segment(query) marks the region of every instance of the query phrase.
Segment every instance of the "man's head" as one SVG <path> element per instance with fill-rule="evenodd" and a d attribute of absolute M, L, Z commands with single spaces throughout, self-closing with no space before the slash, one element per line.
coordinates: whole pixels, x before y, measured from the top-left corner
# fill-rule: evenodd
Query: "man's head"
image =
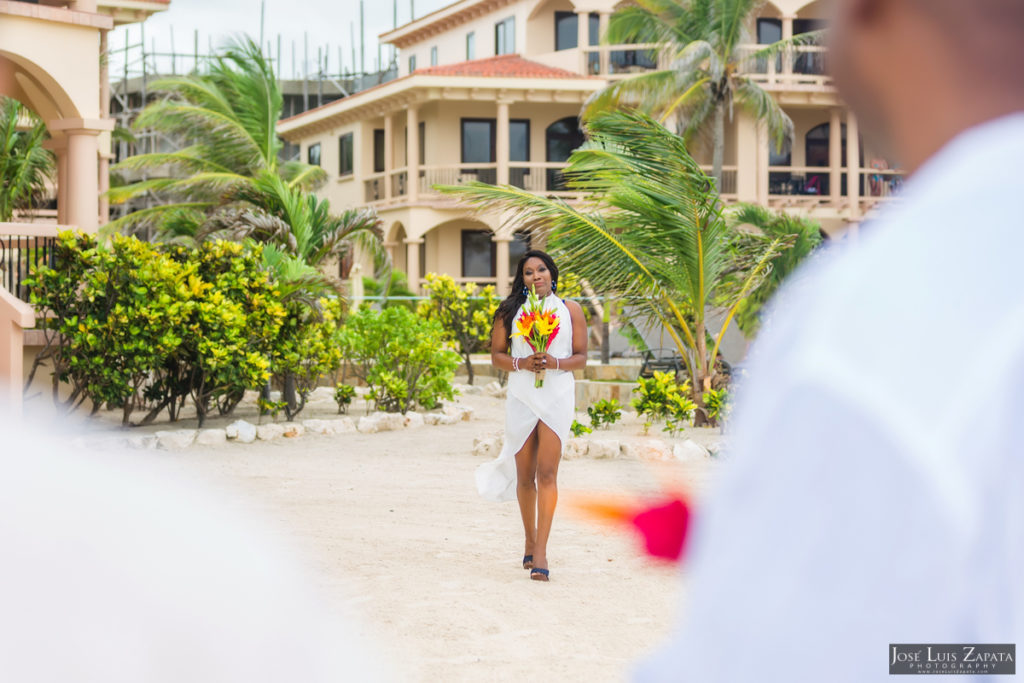
<path fill-rule="evenodd" d="M 833 5 L 831 40 L 831 64 L 842 95 L 858 116 L 864 130 L 910 168 L 916 168 L 951 138 L 968 127 L 1016 110 L 1024 110 L 1024 0 L 830 0 Z"/>

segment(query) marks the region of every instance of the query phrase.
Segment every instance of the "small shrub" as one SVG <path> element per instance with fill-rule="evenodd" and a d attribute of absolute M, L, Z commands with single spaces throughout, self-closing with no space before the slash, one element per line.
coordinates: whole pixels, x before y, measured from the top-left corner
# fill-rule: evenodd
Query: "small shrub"
<path fill-rule="evenodd" d="M 601 428 L 606 428 L 618 421 L 621 417 L 622 413 L 621 406 L 617 399 L 603 399 L 596 402 L 586 410 L 590 418 L 592 428 L 596 429 Z"/>
<path fill-rule="evenodd" d="M 486 286 L 477 293 L 477 285 L 470 283 L 460 286 L 449 276 L 428 272 L 424 288 L 430 299 L 420 302 L 416 312 L 424 318 L 440 322 L 446 339 L 454 343 L 466 366 L 469 384 L 473 384 L 474 376 L 470 355 L 488 348 L 493 318 L 499 302 L 493 286 Z"/>
<path fill-rule="evenodd" d="M 720 420 L 726 420 L 731 408 L 730 397 L 727 389 L 723 388 L 718 390 L 712 389 L 703 394 L 703 401 L 709 418 L 713 424 L 717 424 Z"/>
<path fill-rule="evenodd" d="M 338 384 L 335 388 L 334 399 L 338 406 L 338 410 L 339 414 L 346 413 L 356 394 L 355 389 L 352 385 L 344 384 Z"/>
<path fill-rule="evenodd" d="M 459 355 L 448 348 L 440 324 L 435 321 L 422 319 L 404 308 L 394 307 L 378 311 L 363 309 L 350 315 L 339 336 L 342 354 L 352 365 L 353 373 L 369 387 L 368 398 L 384 411 L 405 413 L 417 404 L 427 409 L 436 407 L 442 399 L 454 399 L 452 383 L 459 361 Z"/>
<path fill-rule="evenodd" d="M 287 401 L 275 401 L 261 397 L 257 399 L 257 408 L 258 406 L 260 416 L 269 415 L 274 419 L 276 419 L 280 412 L 284 410 L 287 405 Z"/>
<path fill-rule="evenodd" d="M 578 438 L 585 434 L 592 433 L 592 429 L 574 419 L 574 420 L 570 428 L 570 430 L 574 437 Z"/>
<path fill-rule="evenodd" d="M 341 300 L 321 298 L 314 309 L 297 301 L 291 301 L 285 306 L 288 314 L 283 323 L 274 350 L 274 371 L 282 388 L 291 388 L 292 392 L 285 391 L 286 417 L 291 420 L 303 410 L 309 395 L 318 385 L 322 377 L 333 374 L 342 364 L 342 356 L 338 340 L 342 314 Z"/>
<path fill-rule="evenodd" d="M 638 395 L 630 403 L 645 420 L 645 433 L 653 423 L 665 421 L 666 430 L 674 434 L 683 428 L 683 423 L 691 419 L 696 405 L 689 397 L 690 389 L 688 383 L 678 384 L 673 374 L 656 371 L 651 378 L 640 378 L 634 392 Z"/>

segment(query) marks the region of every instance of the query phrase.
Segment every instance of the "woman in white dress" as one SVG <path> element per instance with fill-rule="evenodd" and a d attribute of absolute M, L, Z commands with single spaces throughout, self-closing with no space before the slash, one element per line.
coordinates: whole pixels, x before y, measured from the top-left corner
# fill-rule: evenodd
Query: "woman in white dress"
<path fill-rule="evenodd" d="M 557 472 L 563 444 L 568 437 L 575 412 L 575 390 L 572 372 L 586 366 L 587 330 L 582 308 L 575 301 L 564 301 L 557 296 L 558 269 L 549 255 L 532 249 L 517 264 L 511 294 L 498 306 L 492 331 L 491 348 L 493 365 L 509 373 L 506 412 L 505 444 L 498 458 L 479 467 L 476 474 L 478 490 L 483 497 L 497 501 L 518 499 L 525 533 L 524 569 L 529 569 L 532 580 L 548 581 L 547 545 L 557 500 Z M 510 336 L 532 287 L 547 310 L 555 310 L 561 326 L 547 352 L 535 353 L 522 336 Z M 545 371 L 543 387 L 535 388 L 535 372 Z"/>

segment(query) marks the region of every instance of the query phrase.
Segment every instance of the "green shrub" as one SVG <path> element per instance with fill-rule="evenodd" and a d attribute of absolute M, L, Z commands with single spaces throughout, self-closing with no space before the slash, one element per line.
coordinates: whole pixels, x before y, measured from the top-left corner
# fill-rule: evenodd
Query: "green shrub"
<path fill-rule="evenodd" d="M 729 394 L 727 389 L 723 388 L 717 390 L 711 389 L 703 394 L 703 401 L 709 418 L 713 424 L 717 424 L 721 420 L 726 420 L 731 407 Z"/>
<path fill-rule="evenodd" d="M 339 414 L 348 412 L 348 407 L 352 402 L 356 394 L 355 389 L 352 385 L 344 384 L 337 384 L 335 388 L 334 398 L 338 406 L 338 410 Z"/>
<path fill-rule="evenodd" d="M 40 266 L 30 284 L 33 303 L 41 314 L 39 323 L 46 331 L 47 347 L 43 355 L 54 363 L 54 398 L 60 382 L 67 382 L 72 388 L 66 406 L 72 409 L 89 398 L 95 411 L 104 404 L 122 409 L 122 422 L 127 424 L 133 410 L 140 407 L 142 390 L 163 358 L 180 346 L 191 313 L 190 299 L 196 278 L 148 244 L 132 238 L 115 237 L 108 248 L 101 247 L 92 236 L 64 232 L 56 241 L 53 267 Z"/>
<path fill-rule="evenodd" d="M 602 428 L 606 428 L 619 420 L 622 414 L 621 406 L 617 399 L 603 399 L 596 402 L 586 410 L 591 420 L 591 426 L 595 429 Z"/>
<path fill-rule="evenodd" d="M 311 308 L 297 301 L 288 302 L 286 306 L 287 313 L 274 349 L 273 367 L 275 375 L 285 394 L 285 414 L 290 421 L 302 411 L 310 393 L 316 388 L 323 377 L 334 373 L 341 366 L 342 358 L 339 337 L 342 314 L 341 300 L 321 298 L 316 308 Z M 294 403 L 287 399 L 293 394 L 295 398 Z"/>
<path fill-rule="evenodd" d="M 393 307 L 378 311 L 364 309 L 351 314 L 342 329 L 340 339 L 342 354 L 352 365 L 353 373 L 370 387 L 368 397 L 383 411 L 405 413 L 417 404 L 429 409 L 435 407 L 442 399 L 454 399 L 452 383 L 459 361 L 458 354 L 448 349 L 440 324 L 436 321 L 422 319 L 404 308 Z"/>
<path fill-rule="evenodd" d="M 492 286 L 483 287 L 478 293 L 476 284 L 470 283 L 460 286 L 450 276 L 427 273 L 424 288 L 430 299 L 420 302 L 416 312 L 422 317 L 440 322 L 445 338 L 455 344 L 466 365 L 469 384 L 473 384 L 474 376 L 470 355 L 489 348 L 492 323 L 499 301 Z"/>
<path fill-rule="evenodd" d="M 651 378 L 640 378 L 634 392 L 638 395 L 631 402 L 637 413 L 645 418 L 645 433 L 654 422 L 666 421 L 665 430 L 674 434 L 683 428 L 683 423 L 692 419 L 696 405 L 689 397 L 690 390 L 689 383 L 678 384 L 673 374 L 655 371 Z"/>
<path fill-rule="evenodd" d="M 585 434 L 592 433 L 592 429 L 574 419 L 574 420 L 570 428 L 570 430 L 574 437 L 579 437 Z"/>

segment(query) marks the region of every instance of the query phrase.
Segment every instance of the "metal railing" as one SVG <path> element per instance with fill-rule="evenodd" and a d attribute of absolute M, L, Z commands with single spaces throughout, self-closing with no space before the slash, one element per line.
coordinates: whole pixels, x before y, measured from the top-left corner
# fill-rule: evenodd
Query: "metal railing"
<path fill-rule="evenodd" d="M 22 301 L 29 302 L 30 292 L 26 283 L 39 265 L 52 265 L 57 232 L 61 229 L 67 229 L 67 226 L 8 223 L 0 223 L 0 284 L 12 294 Z"/>

